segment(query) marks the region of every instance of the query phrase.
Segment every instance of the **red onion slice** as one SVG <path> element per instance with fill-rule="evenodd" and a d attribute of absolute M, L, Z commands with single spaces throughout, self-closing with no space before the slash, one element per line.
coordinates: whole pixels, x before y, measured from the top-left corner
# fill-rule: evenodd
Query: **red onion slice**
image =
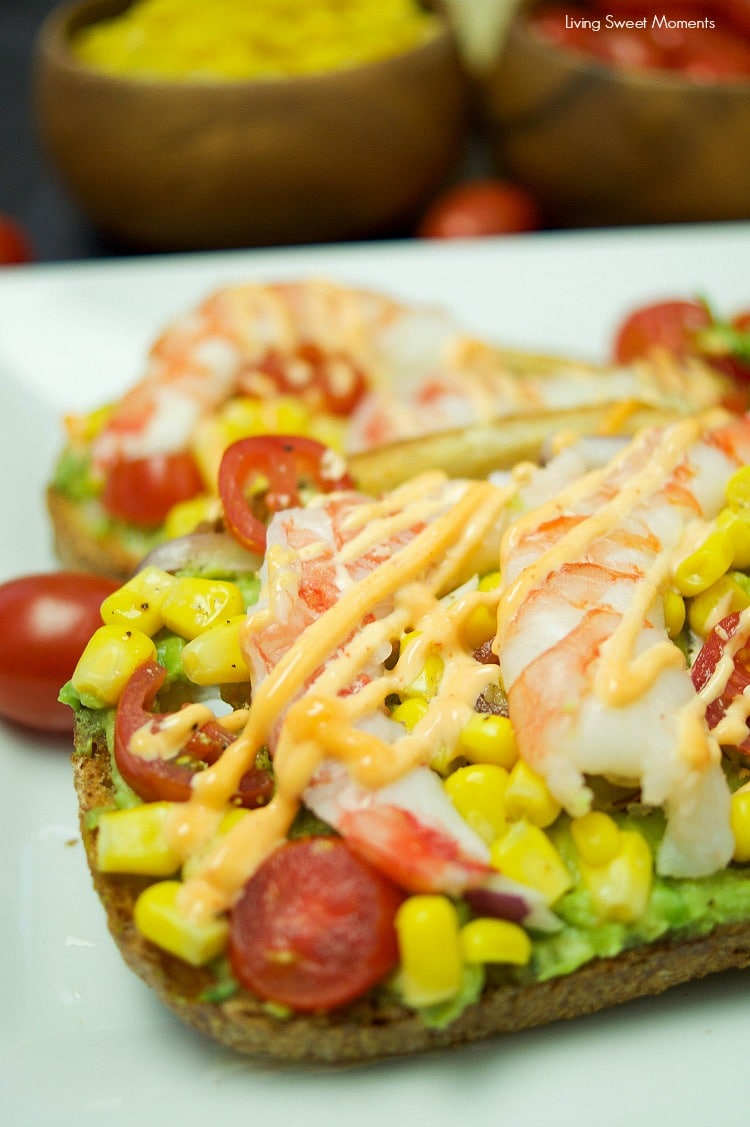
<path fill-rule="evenodd" d="M 243 547 L 227 533 L 209 531 L 192 533 L 160 544 L 145 556 L 136 570 L 140 571 L 147 566 L 154 566 L 171 573 L 186 569 L 200 571 L 208 568 L 214 573 L 228 576 L 257 571 L 262 563 L 261 557 Z"/>

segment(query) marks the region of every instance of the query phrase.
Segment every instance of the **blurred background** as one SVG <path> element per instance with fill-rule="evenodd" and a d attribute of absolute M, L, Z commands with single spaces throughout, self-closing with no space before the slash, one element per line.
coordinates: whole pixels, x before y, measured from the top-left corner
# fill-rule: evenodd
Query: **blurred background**
<path fill-rule="evenodd" d="M 113 252 L 113 248 L 97 234 L 52 170 L 42 154 L 32 121 L 31 96 L 31 71 L 34 40 L 45 16 L 56 4 L 56 0 L 0 0 L 0 152 L 0 212 L 14 216 L 27 232 L 32 242 L 36 258 L 47 262 L 99 256 Z"/>
<path fill-rule="evenodd" d="M 0 213 L 21 227 L 35 260 L 56 261 L 149 252 L 407 237 L 511 233 L 524 230 L 746 220 L 750 218 L 750 0 L 570 0 L 436 0 L 432 5 L 450 24 L 448 35 L 375 64 L 340 73 L 205 90 L 207 85 L 119 81 L 70 61 L 69 36 L 83 22 L 126 7 L 126 0 L 85 0 L 80 14 L 49 33 L 39 54 L 39 32 L 56 0 L 0 0 Z M 41 80 L 34 98 L 34 52 Z M 452 198 L 452 189 L 467 185 L 470 194 Z"/>

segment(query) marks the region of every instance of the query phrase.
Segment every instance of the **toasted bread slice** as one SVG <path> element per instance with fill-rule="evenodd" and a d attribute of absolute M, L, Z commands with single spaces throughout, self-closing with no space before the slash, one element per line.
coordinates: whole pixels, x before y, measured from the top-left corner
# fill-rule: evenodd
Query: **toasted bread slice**
<path fill-rule="evenodd" d="M 538 461 L 546 445 L 556 435 L 618 434 L 632 435 L 644 426 L 665 423 L 675 418 L 675 411 L 636 403 L 606 403 L 588 407 L 508 417 L 474 427 L 445 431 L 402 441 L 351 456 L 347 461 L 356 486 L 364 492 L 375 494 L 394 487 L 423 470 L 439 467 L 452 477 L 484 477 L 494 470 L 505 470 L 524 460 Z M 147 533 L 107 519 L 96 498 L 78 502 L 52 483 L 47 490 L 47 505 L 53 528 L 56 555 L 65 566 L 123 579 L 131 575 L 151 546 L 165 537 L 159 528 Z"/>
<path fill-rule="evenodd" d="M 216 985 L 210 969 L 191 967 L 147 942 L 133 925 L 133 905 L 149 879 L 101 874 L 96 867 L 96 829 L 91 826 L 90 812 L 114 804 L 114 794 L 109 755 L 103 737 L 95 738 L 91 751 L 79 730 L 73 764 L 80 809 L 81 831 L 94 884 L 106 911 L 108 926 L 126 962 L 184 1022 L 217 1041 L 242 1053 L 291 1061 L 341 1063 L 417 1053 L 457 1045 L 591 1013 L 646 995 L 656 995 L 674 986 L 723 970 L 750 966 L 750 921 L 718 925 L 710 934 L 663 941 L 630 949 L 612 958 L 597 959 L 564 976 L 531 985 L 490 980 L 479 1002 L 471 1005 L 446 1028 L 427 1027 L 418 1014 L 394 1002 L 385 991 L 377 991 L 347 1007 L 324 1014 L 277 1016 L 269 1007 L 242 989 L 225 1001 L 209 1001 L 206 993 Z"/>

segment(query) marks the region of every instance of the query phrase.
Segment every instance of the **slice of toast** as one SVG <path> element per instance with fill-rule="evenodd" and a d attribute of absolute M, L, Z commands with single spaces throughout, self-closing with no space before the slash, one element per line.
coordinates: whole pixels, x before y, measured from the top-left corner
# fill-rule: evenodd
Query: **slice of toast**
<path fill-rule="evenodd" d="M 95 739 L 90 753 L 79 728 L 73 762 L 82 833 L 94 885 L 106 911 L 108 926 L 128 966 L 141 977 L 179 1018 L 192 1027 L 239 1052 L 287 1061 L 341 1063 L 404 1055 L 444 1048 L 588 1014 L 723 970 L 750 966 L 750 921 L 719 925 L 708 935 L 662 941 L 633 948 L 611 958 L 596 959 L 569 974 L 530 985 L 489 981 L 480 1000 L 469 1006 L 446 1028 L 429 1028 L 417 1013 L 395 1002 L 385 990 L 378 990 L 346 1007 L 323 1014 L 281 1016 L 242 988 L 225 1001 L 209 1000 L 216 982 L 210 969 L 192 967 L 145 941 L 133 923 L 133 907 L 148 878 L 103 874 L 96 869 L 96 829 L 91 826 L 90 812 L 114 804 L 114 793 L 109 754 L 103 736 Z"/>

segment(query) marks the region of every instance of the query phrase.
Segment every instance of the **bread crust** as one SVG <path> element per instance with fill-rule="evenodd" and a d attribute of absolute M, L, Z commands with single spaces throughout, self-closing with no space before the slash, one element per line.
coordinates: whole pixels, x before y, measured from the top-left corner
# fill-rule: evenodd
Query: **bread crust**
<path fill-rule="evenodd" d="M 106 910 L 108 926 L 127 965 L 153 989 L 164 1003 L 188 1025 L 240 1053 L 290 1062 L 350 1063 L 432 1051 L 588 1014 L 643 996 L 659 994 L 669 988 L 719 971 L 750 966 L 750 921 L 719 925 L 708 936 L 659 942 L 588 963 L 571 974 L 531 986 L 512 984 L 488 985 L 480 1002 L 471 1005 L 445 1029 L 426 1028 L 418 1015 L 377 993 L 328 1014 L 277 1017 L 244 989 L 225 1002 L 206 1001 L 200 995 L 215 983 L 208 970 L 190 967 L 144 940 L 133 924 L 133 905 L 149 879 L 99 873 L 95 861 L 96 831 L 87 825 L 87 813 L 114 801 L 109 754 L 103 741 L 95 742 L 90 752 L 78 749 L 73 758 L 75 784 L 79 802 L 81 831 L 94 886 Z"/>
<path fill-rule="evenodd" d="M 125 581 L 133 572 L 140 561 L 139 555 L 128 549 L 122 539 L 114 532 L 101 536 L 95 535 L 92 531 L 85 507 L 80 503 L 70 498 L 53 485 L 49 485 L 46 494 L 47 507 L 52 526 L 54 550 L 62 565 L 75 570 L 86 571 Z"/>

